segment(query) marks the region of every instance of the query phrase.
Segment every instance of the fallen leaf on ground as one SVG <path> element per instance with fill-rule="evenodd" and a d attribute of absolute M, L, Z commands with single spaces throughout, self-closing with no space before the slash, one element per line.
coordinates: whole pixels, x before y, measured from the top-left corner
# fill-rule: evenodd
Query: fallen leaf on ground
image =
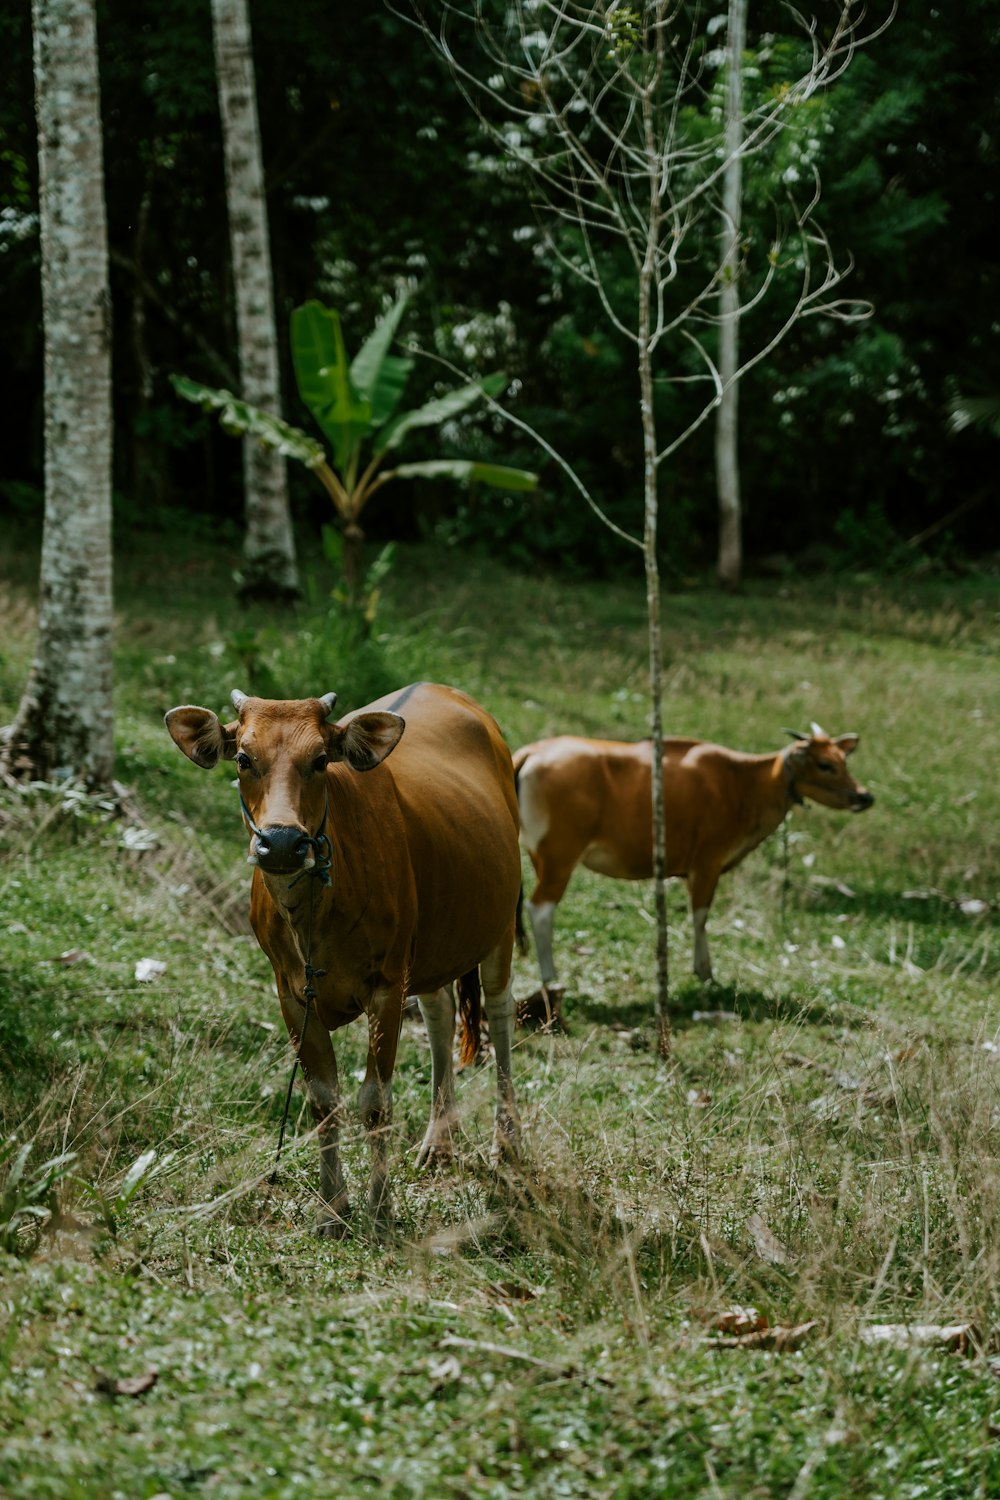
<path fill-rule="evenodd" d="M 544 1293 L 544 1288 L 511 1281 L 497 1281 L 488 1283 L 488 1289 L 498 1297 L 504 1300 L 526 1302 L 535 1300 Z"/>
<path fill-rule="evenodd" d="M 441 1360 L 431 1360 L 426 1371 L 433 1391 L 438 1391 L 446 1385 L 455 1383 L 461 1378 L 462 1370 L 459 1360 L 453 1355 L 446 1355 Z"/>
<path fill-rule="evenodd" d="M 81 948 L 73 948 L 65 951 L 51 960 L 51 962 L 67 966 L 88 962 L 93 963 L 92 955 L 88 951 Z"/>
<path fill-rule="evenodd" d="M 166 962 L 150 958 L 141 958 L 135 964 L 135 980 L 141 983 L 149 982 L 157 978 L 166 972 L 167 968 Z"/>
<path fill-rule="evenodd" d="M 772 1264 L 781 1265 L 787 1263 L 789 1256 L 788 1250 L 775 1235 L 760 1215 L 755 1213 L 747 1219 L 747 1230 L 753 1242 L 756 1251 L 760 1258 Z"/>
<path fill-rule="evenodd" d="M 816 1319 L 799 1325 L 789 1326 L 778 1325 L 745 1334 L 710 1338 L 705 1341 L 710 1348 L 734 1348 L 780 1352 L 790 1352 L 798 1349 L 818 1324 Z"/>
<path fill-rule="evenodd" d="M 112 1396 L 121 1396 L 136 1397 L 146 1393 L 155 1385 L 158 1379 L 158 1371 L 151 1369 L 139 1376 L 122 1379 L 118 1379 L 98 1370 L 95 1385 L 96 1390 Z"/>
<path fill-rule="evenodd" d="M 981 1343 L 975 1325 L 966 1323 L 948 1325 L 926 1324 L 872 1324 L 863 1326 L 860 1330 L 861 1342 L 871 1345 L 887 1345 L 898 1350 L 916 1347 L 935 1347 L 951 1352 L 965 1354 Z"/>
<path fill-rule="evenodd" d="M 709 1308 L 697 1307 L 691 1309 L 691 1315 L 710 1329 L 721 1334 L 741 1336 L 764 1331 L 769 1327 L 768 1319 L 752 1306 L 735 1306 L 720 1312 Z"/>

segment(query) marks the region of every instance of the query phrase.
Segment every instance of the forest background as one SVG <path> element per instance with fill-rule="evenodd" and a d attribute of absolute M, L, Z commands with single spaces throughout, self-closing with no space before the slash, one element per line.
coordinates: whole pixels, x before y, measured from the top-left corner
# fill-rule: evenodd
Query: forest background
<path fill-rule="evenodd" d="M 751 165 L 743 204 L 747 237 L 767 243 L 781 191 L 819 172 L 823 192 L 818 215 L 840 262 L 855 260 L 843 294 L 871 302 L 874 315 L 855 325 L 808 317 L 741 384 L 741 473 L 748 568 L 912 564 L 910 539 L 934 530 L 923 551 L 944 565 L 1000 545 L 1000 522 L 984 487 L 996 456 L 989 430 L 950 430 L 949 402 L 1000 390 L 996 329 L 997 4 L 984 0 L 944 12 L 925 0 L 907 0 L 886 31 L 810 109 L 808 128 L 788 132 L 771 160 Z M 533 210 L 530 176 L 485 135 L 417 28 L 382 7 L 254 2 L 252 22 L 287 418 L 310 426 L 296 396 L 287 337 L 290 310 L 315 296 L 341 311 L 349 346 L 356 347 L 401 286 L 415 287 L 404 330 L 421 346 L 451 360 L 472 378 L 505 369 L 511 408 L 569 458 L 612 519 L 635 526 L 642 460 L 631 351 L 607 323 L 593 293 L 561 267 Z M 117 524 L 241 524 L 241 447 L 173 392 L 174 372 L 238 389 L 222 148 L 209 7 L 198 0 L 98 5 L 114 333 L 115 505 Z M 635 566 L 532 441 L 481 407 L 425 437 L 417 458 L 462 453 L 541 471 L 539 491 L 516 496 L 401 481 L 382 494 L 365 522 L 369 536 L 479 544 L 510 562 L 609 575 Z M 7 514 L 40 520 L 43 502 L 42 344 L 30 6 L 19 0 L 0 15 L 6 77 L 0 107 L 0 301 L 8 374 L 0 502 Z M 717 545 L 712 433 L 708 422 L 672 462 L 662 534 L 668 583 L 711 567 Z M 761 73 L 798 35 L 782 6 L 751 7 L 748 54 Z M 330 516 L 329 501 L 308 471 L 289 466 L 293 512 L 305 546 Z M 683 428 L 688 387 L 658 384 L 664 431 Z M 781 289 L 747 320 L 747 347 L 762 341 L 783 310 Z M 422 360 L 412 380 L 415 400 L 442 388 L 441 367 Z"/>

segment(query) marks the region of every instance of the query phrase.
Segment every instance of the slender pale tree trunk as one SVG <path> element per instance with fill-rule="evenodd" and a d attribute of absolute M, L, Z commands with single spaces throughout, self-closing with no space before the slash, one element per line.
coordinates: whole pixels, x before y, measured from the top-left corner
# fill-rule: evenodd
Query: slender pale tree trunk
<path fill-rule="evenodd" d="M 715 444 L 719 521 L 718 579 L 727 588 L 739 588 L 742 578 L 742 509 L 738 452 L 738 383 L 735 376 L 739 367 L 739 282 L 742 188 L 743 107 L 742 59 L 745 48 L 747 0 L 729 0 L 728 14 L 725 125 L 725 149 L 727 160 L 723 183 L 723 219 L 721 235 L 721 273 L 719 351 L 718 368 L 723 390 L 716 418 Z"/>
<path fill-rule="evenodd" d="M 33 0 L 34 69 L 39 150 L 43 312 L 45 349 L 45 508 L 41 564 L 38 638 L 32 670 L 14 722 L 4 733 L 4 763 L 17 774 L 81 780 L 91 786 L 109 785 L 113 775 L 111 490 L 112 486 L 112 440 L 110 308 L 100 105 L 94 0 Z"/>
<path fill-rule="evenodd" d="M 641 423 L 643 438 L 644 512 L 643 553 L 646 584 L 650 688 L 650 720 L 652 747 L 652 797 L 654 894 L 657 942 L 655 1011 L 658 1053 L 668 1059 L 672 1045 L 669 1005 L 669 942 L 666 885 L 667 873 L 663 764 L 661 596 L 657 551 L 659 508 L 659 467 L 653 372 L 656 332 L 654 328 L 654 295 L 657 284 L 656 264 L 663 224 L 662 203 L 662 166 L 655 145 L 655 82 L 648 78 L 642 94 L 644 141 L 648 174 L 649 197 L 644 256 L 638 271 L 638 304 L 637 341 Z M 656 70 L 663 65 L 658 37 Z"/>
<path fill-rule="evenodd" d="M 211 0 L 220 111 L 224 138 L 228 212 L 235 291 L 242 396 L 248 403 L 280 415 L 282 411 L 269 239 L 247 0 Z M 285 458 L 249 437 L 244 439 L 244 478 L 246 521 L 242 593 L 264 597 L 294 597 L 298 592 L 298 576 L 290 517 Z"/>

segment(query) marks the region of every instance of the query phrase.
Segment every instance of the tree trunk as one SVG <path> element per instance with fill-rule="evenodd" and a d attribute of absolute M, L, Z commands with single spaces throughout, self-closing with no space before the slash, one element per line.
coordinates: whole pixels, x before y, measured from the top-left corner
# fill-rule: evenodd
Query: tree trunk
<path fill-rule="evenodd" d="M 719 520 L 718 579 L 725 587 L 738 588 L 742 580 L 742 512 L 738 450 L 738 384 L 735 377 L 739 366 L 739 284 L 742 184 L 743 107 L 742 88 L 742 63 L 746 34 L 746 0 L 729 0 L 725 121 L 725 149 L 727 160 L 723 184 L 723 221 L 721 235 L 721 271 L 719 357 L 718 367 L 723 389 L 716 422 L 715 443 Z"/>
<path fill-rule="evenodd" d="M 671 1027 L 669 1009 L 669 950 L 666 887 L 667 873 L 663 763 L 662 684 L 662 655 L 660 609 L 660 587 L 657 554 L 658 512 L 658 484 L 653 394 L 652 360 L 648 337 L 644 341 L 640 333 L 639 363 L 644 439 L 644 507 L 645 515 L 643 553 L 646 584 L 650 691 L 650 725 L 652 745 L 652 794 L 654 895 L 657 941 L 655 1012 L 657 1028 L 657 1050 L 665 1059 L 671 1054 Z"/>
<path fill-rule="evenodd" d="M 650 197 L 644 258 L 638 272 L 638 316 L 637 341 L 641 421 L 643 440 L 644 509 L 643 551 L 647 601 L 652 767 L 653 868 L 657 948 L 655 1010 L 658 1053 L 669 1059 L 672 1047 L 669 1007 L 669 943 L 666 889 L 667 873 L 663 763 L 662 688 L 662 653 L 660 615 L 660 586 L 657 552 L 659 498 L 657 436 L 654 397 L 653 364 L 654 349 L 653 298 L 656 281 L 656 259 L 661 234 L 660 167 L 653 143 L 653 103 L 648 85 L 643 94 L 643 117 Z"/>
<path fill-rule="evenodd" d="M 220 112 L 223 128 L 231 251 L 234 277 L 242 396 L 248 403 L 280 415 L 282 410 L 269 241 L 247 0 L 211 0 Z M 299 592 L 284 456 L 248 437 L 244 439 L 244 475 L 246 527 L 241 595 L 289 599 Z"/>
<path fill-rule="evenodd" d="M 41 562 L 38 638 L 32 670 L 14 722 L 4 733 L 4 763 L 11 771 L 41 779 L 79 779 L 93 787 L 110 785 L 113 776 L 111 487 L 112 443 L 110 300 L 94 0 L 33 0 L 34 67 L 39 151 L 43 315 L 45 346 L 45 508 Z"/>

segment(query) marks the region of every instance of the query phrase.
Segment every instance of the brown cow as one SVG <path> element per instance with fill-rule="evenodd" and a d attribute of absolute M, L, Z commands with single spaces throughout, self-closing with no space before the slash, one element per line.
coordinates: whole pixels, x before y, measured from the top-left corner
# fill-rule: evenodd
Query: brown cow
<path fill-rule="evenodd" d="M 358 1101 L 372 1151 L 369 1207 L 380 1230 L 391 1221 L 385 1142 L 392 1109 L 391 1084 L 405 998 L 417 994 L 431 1043 L 432 1097 L 430 1121 L 418 1156 L 421 1163 L 449 1156 L 455 1113 L 452 1054 L 455 1018 L 454 981 L 473 999 L 463 1013 L 465 1058 L 473 1052 L 478 1032 L 478 968 L 498 1073 L 494 1151 L 516 1153 L 520 1128 L 510 1069 L 514 1010 L 511 959 L 521 878 L 516 799 L 511 757 L 495 720 L 467 695 L 449 687 L 420 682 L 328 724 L 336 696 L 278 702 L 232 693 L 238 719 L 225 725 L 208 709 L 181 705 L 165 715 L 171 737 L 196 765 L 212 768 L 220 758 L 236 761 L 243 814 L 251 835 L 251 924 L 274 969 L 284 1020 L 299 1050 L 320 1139 L 321 1234 L 337 1236 L 344 1231 L 348 1202 L 338 1146 L 339 1084 L 330 1033 L 364 1013 L 369 1023 L 368 1062 Z M 315 1016 L 304 1026 L 307 965 L 314 976 Z"/>
<path fill-rule="evenodd" d="M 808 799 L 839 810 L 862 811 L 875 799 L 851 777 L 845 758 L 857 747 L 858 735 L 850 734 L 833 739 L 814 723 L 811 735 L 794 733 L 796 743 L 770 755 L 750 755 L 700 740 L 673 738 L 664 740 L 664 786 L 668 875 L 686 879 L 694 931 L 693 969 L 702 982 L 712 978 L 705 924 L 719 879 L 780 826 L 793 803 Z M 627 743 L 562 736 L 527 745 L 514 753 L 523 843 L 531 856 L 538 882 L 527 905 L 544 989 L 558 991 L 552 947 L 554 913 L 576 865 L 620 879 L 646 879 L 653 874 L 652 831 L 652 742 Z"/>

